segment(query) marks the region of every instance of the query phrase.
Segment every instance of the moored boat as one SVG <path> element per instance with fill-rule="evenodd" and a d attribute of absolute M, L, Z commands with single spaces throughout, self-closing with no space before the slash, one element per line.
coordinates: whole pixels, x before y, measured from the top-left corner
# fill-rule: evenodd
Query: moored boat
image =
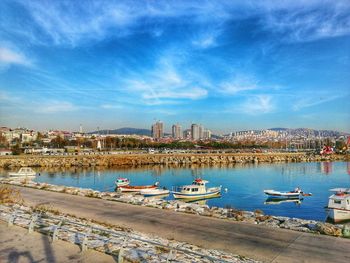
<path fill-rule="evenodd" d="M 345 221 L 350 220 L 350 188 L 333 188 L 335 189 L 330 189 L 331 192 L 336 192 L 329 197 L 328 206 L 326 207 L 328 211 L 328 218 L 332 220 L 333 222 L 337 223 Z"/>
<path fill-rule="evenodd" d="M 309 196 L 313 195 L 310 193 L 305 193 L 298 187 L 291 191 L 278 191 L 270 189 L 271 190 L 264 190 L 264 193 L 270 197 L 270 198 L 274 198 L 299 199 L 303 197 L 304 196 Z"/>
<path fill-rule="evenodd" d="M 118 178 L 115 182 L 115 183 L 117 187 L 122 186 L 126 186 L 130 184 L 130 180 L 126 178 Z"/>
<path fill-rule="evenodd" d="M 207 185 L 208 181 L 201 179 L 198 178 L 193 181 L 191 185 L 186 185 L 179 188 L 175 189 L 172 192 L 175 199 L 194 199 L 209 198 L 215 196 L 217 196 L 221 194 L 221 186 L 217 187 L 206 188 L 206 183 Z"/>
<path fill-rule="evenodd" d="M 164 195 L 169 195 L 170 191 L 167 189 L 144 189 L 140 191 L 140 194 L 145 196 L 146 197 L 157 196 L 162 195 L 166 196 Z"/>
<path fill-rule="evenodd" d="M 155 189 L 157 188 L 159 183 L 157 181 L 156 183 L 152 185 L 136 186 L 124 185 L 126 186 L 119 186 L 117 187 L 117 191 L 126 192 L 134 192 L 138 193 L 142 190 L 149 189 Z"/>
<path fill-rule="evenodd" d="M 18 172 L 9 172 L 8 175 L 12 177 L 28 177 L 32 178 L 36 176 L 36 173 L 32 168 L 28 167 L 24 167 L 20 168 Z"/>

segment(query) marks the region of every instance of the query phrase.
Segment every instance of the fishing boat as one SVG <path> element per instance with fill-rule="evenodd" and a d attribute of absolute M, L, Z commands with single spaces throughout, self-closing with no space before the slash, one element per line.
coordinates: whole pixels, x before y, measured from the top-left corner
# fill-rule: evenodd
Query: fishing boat
<path fill-rule="evenodd" d="M 115 183 L 117 187 L 122 186 L 126 186 L 130 184 L 130 183 L 129 179 L 125 178 L 118 178 L 115 182 Z"/>
<path fill-rule="evenodd" d="M 217 187 L 207 188 L 206 185 L 208 181 L 198 178 L 193 181 L 191 185 L 187 185 L 177 188 L 175 188 L 172 192 L 175 199 L 194 199 L 209 198 L 215 196 L 217 196 L 221 194 L 221 186 Z"/>
<path fill-rule="evenodd" d="M 169 195 L 170 191 L 169 190 L 164 188 L 163 189 L 159 189 L 155 188 L 157 189 L 144 189 L 140 191 L 140 194 L 146 196 L 144 197 L 158 196 L 163 195 L 161 196 Z"/>
<path fill-rule="evenodd" d="M 295 199 L 299 199 L 303 197 L 304 196 L 310 196 L 313 194 L 309 193 L 305 193 L 298 187 L 291 191 L 284 191 L 268 190 L 264 190 L 264 193 L 270 197 L 271 198 L 278 198 Z"/>
<path fill-rule="evenodd" d="M 21 177 L 34 178 L 36 175 L 36 173 L 32 168 L 28 167 L 24 167 L 20 168 L 18 172 L 9 172 L 8 175 L 12 177 Z"/>
<path fill-rule="evenodd" d="M 336 192 L 330 196 L 329 199 L 327 209 L 328 214 L 328 218 L 332 220 L 333 222 L 338 223 L 344 221 L 350 220 L 350 188 L 333 188 L 335 189 L 330 189 L 331 192 Z"/>
<path fill-rule="evenodd" d="M 141 190 L 150 189 L 155 189 L 157 188 L 159 183 L 157 181 L 156 183 L 152 185 L 136 186 L 124 185 L 126 186 L 119 186 L 117 187 L 117 191 L 124 192 L 131 192 L 140 193 Z"/>

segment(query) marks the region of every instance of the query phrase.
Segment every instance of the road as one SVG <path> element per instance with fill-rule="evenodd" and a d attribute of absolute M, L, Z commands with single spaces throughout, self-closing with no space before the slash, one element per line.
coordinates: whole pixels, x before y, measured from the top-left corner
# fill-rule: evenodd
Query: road
<path fill-rule="evenodd" d="M 195 215 L 138 206 L 116 202 L 40 190 L 22 187 L 18 187 L 26 203 L 32 205 L 46 203 L 63 212 L 78 216 L 129 228 L 142 232 L 156 235 L 170 239 L 186 242 L 207 248 L 218 249 L 266 262 L 350 262 L 350 239 L 338 238 L 328 236 L 305 233 L 282 229 L 274 229 L 264 226 L 218 219 Z"/>

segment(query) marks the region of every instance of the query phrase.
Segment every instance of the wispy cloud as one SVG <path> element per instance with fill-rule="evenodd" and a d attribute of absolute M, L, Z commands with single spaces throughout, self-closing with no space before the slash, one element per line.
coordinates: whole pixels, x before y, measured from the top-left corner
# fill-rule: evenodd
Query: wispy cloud
<path fill-rule="evenodd" d="M 272 96 L 268 95 L 253 95 L 255 96 L 248 97 L 244 103 L 239 107 L 240 111 L 244 112 L 244 113 L 252 115 L 256 115 L 270 113 L 274 110 L 275 107 L 273 103 Z"/>
<path fill-rule="evenodd" d="M 239 74 L 236 75 L 236 76 L 222 83 L 219 88 L 219 92 L 231 95 L 234 95 L 240 92 L 245 91 L 249 91 L 258 89 L 258 84 L 257 86 L 258 81 L 253 77 L 245 75 Z"/>
<path fill-rule="evenodd" d="M 156 67 L 152 69 L 144 70 L 135 76 L 135 74 L 124 78 L 122 81 L 124 85 L 123 90 L 128 93 L 138 96 L 142 103 L 149 105 L 158 105 L 166 103 L 169 104 L 179 103 L 179 100 L 196 100 L 204 98 L 209 94 L 206 88 L 200 86 L 205 84 L 201 82 L 201 78 L 196 78 L 195 76 L 180 70 L 183 61 L 173 57 L 174 56 L 161 56 Z"/>
<path fill-rule="evenodd" d="M 348 35 L 350 34 L 350 3 L 347 1 L 313 1 L 307 2 L 302 5 L 297 1 L 295 5 L 290 4 L 285 6 L 284 8 L 269 10 L 262 15 L 261 22 L 266 29 L 282 34 L 282 39 L 293 42 L 305 42 L 325 38 L 329 38 Z"/>
<path fill-rule="evenodd" d="M 10 48 L 0 46 L 0 66 L 3 65 L 3 66 L 14 65 L 30 66 L 31 65 L 31 61 L 23 54 L 14 50 L 8 49 Z"/>
<path fill-rule="evenodd" d="M 124 106 L 115 104 L 103 104 L 102 103 L 101 108 L 106 109 L 120 109 L 124 108 Z"/>
<path fill-rule="evenodd" d="M 70 102 L 65 101 L 61 101 L 53 100 L 41 104 L 37 107 L 35 108 L 35 112 L 39 113 L 48 114 L 56 113 L 69 112 L 74 111 L 79 109 L 80 108 Z"/>
<path fill-rule="evenodd" d="M 313 107 L 322 104 L 327 103 L 331 101 L 335 100 L 343 96 L 338 95 L 328 95 L 316 97 L 314 95 L 310 95 L 305 96 L 302 98 L 298 98 L 294 105 L 293 106 L 293 110 L 296 111 L 306 108 Z"/>

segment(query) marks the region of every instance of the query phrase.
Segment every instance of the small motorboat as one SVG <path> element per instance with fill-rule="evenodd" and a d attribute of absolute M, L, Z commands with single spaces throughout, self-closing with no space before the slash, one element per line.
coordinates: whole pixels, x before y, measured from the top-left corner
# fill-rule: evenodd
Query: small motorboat
<path fill-rule="evenodd" d="M 20 168 L 18 172 L 9 172 L 8 175 L 12 177 L 19 177 L 34 178 L 36 175 L 36 173 L 32 168 L 28 167 L 24 167 Z"/>
<path fill-rule="evenodd" d="M 294 190 L 286 192 L 282 191 L 270 190 L 264 190 L 264 193 L 270 197 L 271 198 L 276 198 L 299 199 L 303 197 L 304 196 L 310 196 L 313 194 L 309 193 L 305 193 L 298 187 L 294 189 Z"/>
<path fill-rule="evenodd" d="M 207 188 L 206 185 L 208 181 L 198 178 L 193 181 L 191 185 L 186 185 L 179 188 L 175 188 L 172 192 L 175 199 L 201 199 L 208 198 L 220 195 L 221 193 L 221 186 L 217 187 Z"/>
<path fill-rule="evenodd" d="M 163 189 L 159 189 L 155 188 L 157 189 L 144 189 L 140 191 L 140 194 L 145 196 L 146 197 L 157 196 L 162 195 L 166 196 L 164 195 L 169 195 L 170 191 L 169 190 L 164 188 Z"/>
<path fill-rule="evenodd" d="M 140 193 L 141 190 L 150 189 L 155 189 L 157 188 L 159 183 L 157 181 L 156 183 L 152 185 L 138 186 L 129 186 L 131 185 L 119 186 L 117 187 L 117 191 L 124 192 L 133 192 Z"/>
<path fill-rule="evenodd" d="M 331 192 L 336 192 L 329 197 L 328 205 L 326 208 L 328 213 L 327 215 L 329 219 L 335 223 L 337 223 L 350 220 L 350 188 L 333 188 L 335 189 L 330 189 Z"/>
<path fill-rule="evenodd" d="M 126 186 L 130 184 L 130 180 L 126 178 L 118 178 L 115 182 L 115 183 L 117 187 L 122 186 Z"/>

